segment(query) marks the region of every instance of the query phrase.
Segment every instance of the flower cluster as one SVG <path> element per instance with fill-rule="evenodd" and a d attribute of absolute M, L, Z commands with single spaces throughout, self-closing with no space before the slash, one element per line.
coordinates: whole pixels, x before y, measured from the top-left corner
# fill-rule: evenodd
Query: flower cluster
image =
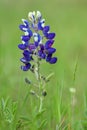
<path fill-rule="evenodd" d="M 44 59 L 51 64 L 53 64 L 57 62 L 57 58 L 56 57 L 52 57 L 54 52 L 56 51 L 56 49 L 52 47 L 52 46 L 54 42 L 55 33 L 51 32 L 50 33 L 50 28 L 49 26 L 45 26 L 45 19 L 43 19 L 41 14 L 38 10 L 35 14 L 35 12 L 31 12 L 28 14 L 29 22 L 27 20 L 23 19 L 22 18 L 23 25 L 22 23 L 19 27 L 21 31 L 22 30 L 24 33 L 25 34 L 21 36 L 22 43 L 17 46 L 22 50 L 23 50 L 23 58 L 19 59 L 25 64 L 21 66 L 21 69 L 24 71 L 26 71 L 30 69 L 33 65 L 33 63 L 37 61 L 37 59 L 41 60 Z"/>

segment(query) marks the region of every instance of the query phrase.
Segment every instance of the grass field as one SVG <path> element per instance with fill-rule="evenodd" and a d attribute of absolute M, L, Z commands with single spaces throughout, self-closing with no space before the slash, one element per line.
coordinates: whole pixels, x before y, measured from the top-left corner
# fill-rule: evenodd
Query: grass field
<path fill-rule="evenodd" d="M 14 120 L 10 124 L 3 116 L 1 106 L 0 109 L 0 130 L 29 130 L 28 126 L 16 129 L 16 125 L 19 120 L 20 115 L 27 115 L 27 117 L 31 117 L 34 110 L 36 104 L 36 100 L 30 95 L 28 97 L 26 101 L 26 94 L 29 90 L 29 86 L 24 82 L 25 77 L 29 77 L 32 81 L 35 80 L 32 73 L 28 71 L 29 72 L 22 72 L 20 68 L 21 62 L 20 63 L 21 52 L 17 46 L 21 42 L 20 37 L 22 34 L 18 27 L 21 22 L 22 17 L 23 18 L 27 19 L 28 12 L 35 10 L 35 11 L 40 10 L 42 14 L 46 21 L 46 25 L 51 25 L 51 31 L 56 32 L 55 42 L 54 47 L 58 50 L 55 54 L 58 58 L 57 64 L 52 65 L 46 64 L 42 65 L 41 71 L 46 75 L 52 72 L 56 73 L 51 79 L 50 83 L 48 83 L 46 87 L 47 91 L 47 95 L 44 101 L 44 106 L 46 109 L 44 116 L 47 120 L 47 124 L 44 130 L 87 130 L 87 0 L 61 0 L 63 1 L 57 0 L 51 1 L 43 0 L 27 0 L 23 1 L 19 0 L 20 1 L 14 0 L 16 1 L 8 0 L 0 0 L 0 99 L 1 105 L 8 97 L 10 98 L 7 103 L 8 108 L 11 110 L 12 108 L 12 102 L 17 102 L 17 107 Z M 70 88 L 73 88 L 77 91 L 74 93 L 70 92 Z M 33 128 L 32 128 L 32 130 L 37 130 Z"/>

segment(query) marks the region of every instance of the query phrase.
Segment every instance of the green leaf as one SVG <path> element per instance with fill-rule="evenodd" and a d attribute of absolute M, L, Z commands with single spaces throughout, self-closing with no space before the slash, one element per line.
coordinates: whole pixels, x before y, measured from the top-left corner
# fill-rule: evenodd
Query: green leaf
<path fill-rule="evenodd" d="M 39 127 L 38 126 L 38 130 L 42 130 L 43 127 L 44 129 L 44 127 L 47 123 L 47 119 L 44 119 L 41 123 Z"/>
<path fill-rule="evenodd" d="M 7 106 L 9 101 L 9 96 L 5 101 L 3 97 L 1 100 L 1 107 L 3 111 L 4 111 Z"/>
<path fill-rule="evenodd" d="M 41 111 L 36 114 L 35 118 L 38 119 L 39 119 L 46 110 L 47 109 L 42 109 Z"/>
<path fill-rule="evenodd" d="M 53 73 L 49 74 L 46 78 L 46 82 L 47 82 L 51 79 L 54 74 L 55 73 Z"/>
<path fill-rule="evenodd" d="M 13 121 L 13 114 L 11 112 L 9 108 L 6 108 L 4 112 L 5 120 L 10 123 Z"/>
<path fill-rule="evenodd" d="M 22 116 L 19 118 L 25 121 L 32 122 L 32 120 L 27 117 L 23 116 Z"/>
<path fill-rule="evenodd" d="M 12 102 L 12 112 L 14 116 L 15 116 L 15 115 L 17 108 L 18 103 L 16 102 Z"/>
<path fill-rule="evenodd" d="M 19 128 L 23 128 L 28 126 L 32 126 L 33 122 L 32 124 L 32 120 L 25 116 L 21 116 L 19 120 L 16 125 L 16 129 L 20 130 L 19 129 Z"/>

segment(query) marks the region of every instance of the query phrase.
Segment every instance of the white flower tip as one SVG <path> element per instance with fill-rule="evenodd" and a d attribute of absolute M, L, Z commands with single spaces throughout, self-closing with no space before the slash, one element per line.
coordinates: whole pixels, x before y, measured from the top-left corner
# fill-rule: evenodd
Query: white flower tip
<path fill-rule="evenodd" d="M 28 15 L 28 17 L 32 16 L 32 12 L 29 12 Z"/>
<path fill-rule="evenodd" d="M 26 30 L 25 35 L 29 35 L 29 32 L 27 31 Z"/>
<path fill-rule="evenodd" d="M 38 42 L 38 34 L 37 33 L 33 33 L 34 41 L 37 42 Z"/>
<path fill-rule="evenodd" d="M 38 42 L 38 37 L 34 37 L 34 41 L 37 42 Z"/>
<path fill-rule="evenodd" d="M 45 23 L 45 19 L 43 19 L 39 22 L 44 23 Z"/>
<path fill-rule="evenodd" d="M 35 16 L 35 11 L 32 12 L 33 16 Z"/>
<path fill-rule="evenodd" d="M 26 19 L 22 19 L 23 24 L 26 26 L 27 20 Z"/>
<path fill-rule="evenodd" d="M 40 11 L 37 11 L 37 18 L 41 18 L 41 16 L 42 16 Z"/>
<path fill-rule="evenodd" d="M 25 43 L 22 39 L 22 43 L 25 44 Z"/>
<path fill-rule="evenodd" d="M 39 44 L 42 44 L 42 40 L 41 38 Z"/>
<path fill-rule="evenodd" d="M 22 19 L 23 24 L 26 20 L 24 19 Z"/>
<path fill-rule="evenodd" d="M 33 33 L 33 35 L 35 38 L 38 34 L 37 33 Z"/>
<path fill-rule="evenodd" d="M 45 25 L 43 22 L 41 25 L 44 29 Z"/>
<path fill-rule="evenodd" d="M 20 19 L 23 21 L 24 21 L 24 19 Z"/>
<path fill-rule="evenodd" d="M 31 20 L 32 22 L 33 17 L 33 13 L 31 12 L 29 12 L 28 15 L 29 20 Z"/>

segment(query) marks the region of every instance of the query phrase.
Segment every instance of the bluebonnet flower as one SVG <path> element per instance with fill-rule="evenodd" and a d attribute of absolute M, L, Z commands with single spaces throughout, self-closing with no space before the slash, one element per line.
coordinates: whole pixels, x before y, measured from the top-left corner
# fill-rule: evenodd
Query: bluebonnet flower
<path fill-rule="evenodd" d="M 22 24 L 19 26 L 20 30 L 24 32 L 24 35 L 21 36 L 22 44 L 21 42 L 18 46 L 20 50 L 21 49 L 23 52 L 23 57 L 19 60 L 25 64 L 21 66 L 21 68 L 24 72 L 25 71 L 29 70 L 34 64 L 34 62 L 37 62 L 37 59 L 40 60 L 44 59 L 51 64 L 53 64 L 57 62 L 57 58 L 55 57 L 53 57 L 53 55 L 56 51 L 56 49 L 52 47 L 52 46 L 54 42 L 55 33 L 51 32 L 50 31 L 50 26 L 45 26 L 45 19 L 43 19 L 41 14 L 38 10 L 35 14 L 35 11 L 28 13 L 29 23 L 27 20 L 23 19 L 22 20 L 23 24 Z M 47 40 L 44 44 L 43 40 L 45 39 Z"/>

